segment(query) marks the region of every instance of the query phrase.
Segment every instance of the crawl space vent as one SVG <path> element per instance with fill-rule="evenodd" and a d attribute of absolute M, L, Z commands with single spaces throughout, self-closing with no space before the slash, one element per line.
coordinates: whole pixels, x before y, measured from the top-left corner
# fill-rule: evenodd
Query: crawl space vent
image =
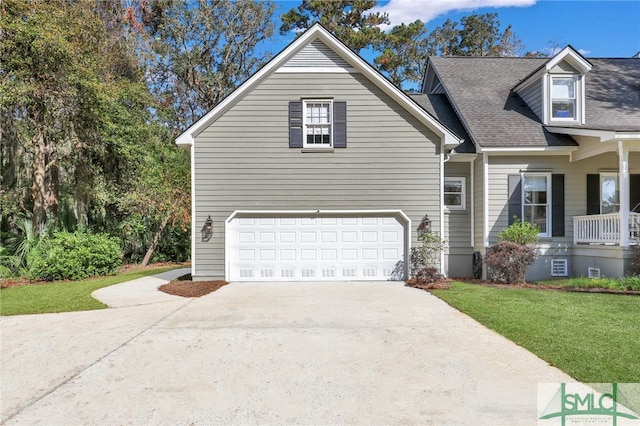
<path fill-rule="evenodd" d="M 591 278 L 600 278 L 601 274 L 600 273 L 600 268 L 589 267 L 588 270 L 588 277 Z"/>
<path fill-rule="evenodd" d="M 556 277 L 564 277 L 568 276 L 568 263 L 567 259 L 553 259 L 551 263 L 551 276 Z"/>

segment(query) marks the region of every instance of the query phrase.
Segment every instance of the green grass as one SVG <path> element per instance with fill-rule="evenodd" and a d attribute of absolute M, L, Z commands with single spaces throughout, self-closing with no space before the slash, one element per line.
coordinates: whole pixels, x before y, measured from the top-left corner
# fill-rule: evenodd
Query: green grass
<path fill-rule="evenodd" d="M 507 289 L 454 282 L 450 290 L 432 290 L 434 294 L 459 310 L 466 313 L 489 328 L 501 334 L 582 382 L 594 383 L 629 382 L 640 382 L 640 297 L 633 296 L 526 289 Z"/>
<path fill-rule="evenodd" d="M 586 277 L 546 280 L 539 283 L 541 284 L 555 286 L 596 289 L 621 290 L 625 290 L 640 291 L 640 276 L 627 276 L 629 277 L 617 278 L 584 278 Z"/>
<path fill-rule="evenodd" d="M 18 315 L 77 311 L 103 309 L 107 306 L 90 296 L 97 289 L 178 268 L 183 266 L 164 266 L 156 268 L 149 268 L 124 272 L 114 276 L 100 277 L 77 281 L 56 282 L 45 284 L 31 284 L 15 287 L 0 289 L 0 315 Z"/>

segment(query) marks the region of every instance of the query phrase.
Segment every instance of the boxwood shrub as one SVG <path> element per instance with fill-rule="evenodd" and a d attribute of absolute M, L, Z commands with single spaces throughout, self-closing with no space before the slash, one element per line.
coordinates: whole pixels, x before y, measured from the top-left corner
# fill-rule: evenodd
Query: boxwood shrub
<path fill-rule="evenodd" d="M 55 232 L 43 242 L 35 254 L 33 263 L 29 270 L 29 278 L 49 281 L 56 280 L 76 280 L 96 276 L 108 275 L 116 273 L 121 264 L 120 240 L 115 237 L 111 237 L 105 234 L 93 234 L 86 230 L 79 230 L 72 233 L 61 231 Z"/>

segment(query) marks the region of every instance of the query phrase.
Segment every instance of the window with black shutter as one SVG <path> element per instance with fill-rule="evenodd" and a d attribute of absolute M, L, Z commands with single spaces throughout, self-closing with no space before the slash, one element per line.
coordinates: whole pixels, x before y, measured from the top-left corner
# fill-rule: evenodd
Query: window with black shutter
<path fill-rule="evenodd" d="M 508 175 L 508 221 L 509 225 L 521 220 L 533 223 L 540 228 L 540 236 L 564 236 L 565 231 L 564 226 L 565 219 L 564 204 L 564 175 L 560 174 L 536 173 L 524 173 L 520 174 Z"/>
<path fill-rule="evenodd" d="M 325 149 L 332 148 L 346 148 L 347 144 L 346 112 L 346 102 L 327 99 L 304 99 L 306 100 L 289 102 L 289 148 L 296 148 Z"/>

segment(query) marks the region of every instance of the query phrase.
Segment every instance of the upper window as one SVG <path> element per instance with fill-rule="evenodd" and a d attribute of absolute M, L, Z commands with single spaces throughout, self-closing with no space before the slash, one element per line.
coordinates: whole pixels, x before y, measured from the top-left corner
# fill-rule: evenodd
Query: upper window
<path fill-rule="evenodd" d="M 550 236 L 550 230 L 551 196 L 551 180 L 549 174 L 524 174 L 522 181 L 522 189 L 523 193 L 522 200 L 522 216 L 524 221 L 535 224 L 540 230 L 540 236 Z"/>
<path fill-rule="evenodd" d="M 304 147 L 324 147 L 328 148 L 332 147 L 332 102 L 323 100 L 309 100 L 304 102 Z"/>
<path fill-rule="evenodd" d="M 465 210 L 465 177 L 445 177 L 444 182 L 444 205 L 451 210 Z"/>
<path fill-rule="evenodd" d="M 578 120 L 577 93 L 577 82 L 578 80 L 576 76 L 566 75 L 568 76 L 551 76 L 551 120 Z"/>

